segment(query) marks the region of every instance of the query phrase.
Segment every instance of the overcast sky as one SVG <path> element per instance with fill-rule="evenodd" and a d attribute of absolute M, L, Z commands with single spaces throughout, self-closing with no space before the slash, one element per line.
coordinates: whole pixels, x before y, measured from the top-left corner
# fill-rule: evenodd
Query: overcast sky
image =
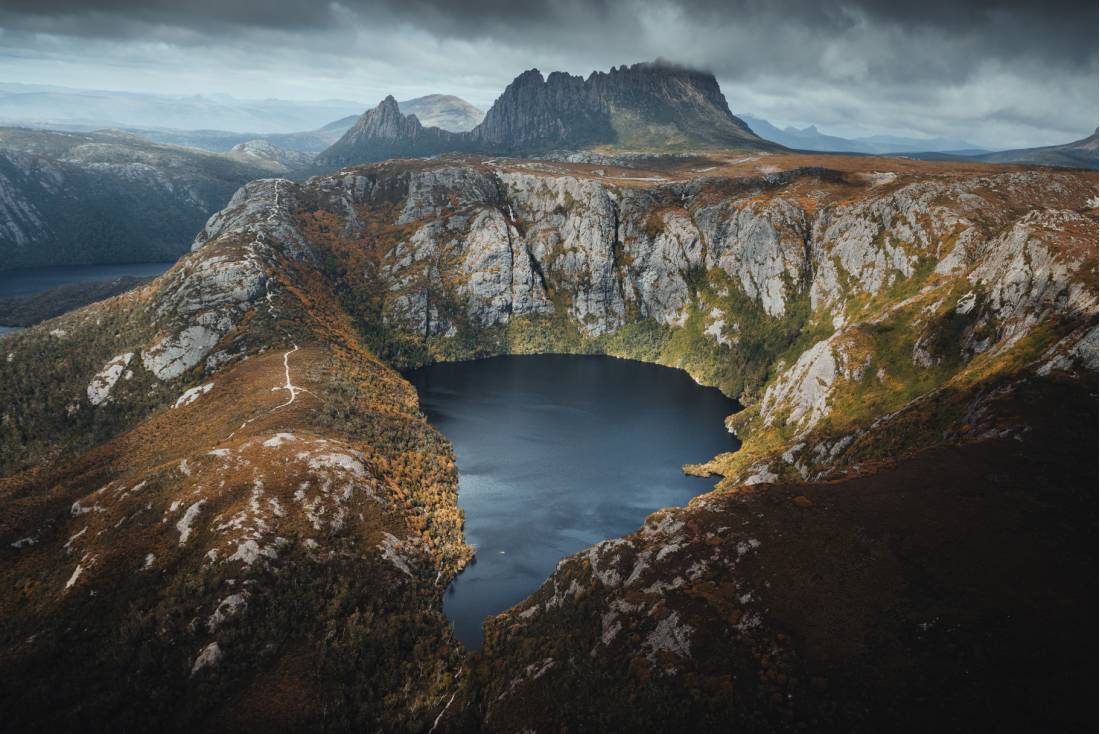
<path fill-rule="evenodd" d="M 458 94 L 485 110 L 514 75 L 531 67 L 580 73 L 660 57 L 714 71 L 733 111 L 751 113 L 782 125 L 815 123 L 826 132 L 842 135 L 882 133 L 952 137 L 991 147 L 1041 146 L 1083 137 L 1096 128 L 1098 111 L 1097 6 L 1094 0 L 1011 0 L 1007 2 L 932 0 L 864 0 L 809 2 L 793 0 L 547 0 L 535 4 L 509 0 L 343 0 L 339 2 L 288 0 L 0 0 L 0 81 L 167 93 L 228 93 L 239 97 L 299 99 L 344 98 L 372 105 L 390 92 L 400 99 L 436 92 Z"/>

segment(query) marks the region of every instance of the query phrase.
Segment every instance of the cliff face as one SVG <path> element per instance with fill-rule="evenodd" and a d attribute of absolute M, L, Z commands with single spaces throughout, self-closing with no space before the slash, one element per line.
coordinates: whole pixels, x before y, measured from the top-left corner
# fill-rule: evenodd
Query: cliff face
<path fill-rule="evenodd" d="M 1082 173 L 951 167 L 900 161 L 829 158 L 829 162 L 771 156 L 740 168 L 684 162 L 656 171 L 485 159 L 389 162 L 296 183 L 274 179 L 250 182 L 196 236 L 191 254 L 152 284 L 5 338 L 0 344 L 0 557 L 3 561 L 0 708 L 12 723 L 78 730 L 90 714 L 105 727 L 338 729 L 537 730 L 692 726 L 698 729 L 927 729 L 931 716 L 1068 728 L 1078 722 L 1083 646 L 1071 644 L 1091 606 L 1079 577 L 1094 572 L 1094 468 L 1071 458 L 1095 445 L 1096 323 L 1095 181 Z M 488 622 L 484 657 L 471 659 L 455 643 L 441 611 L 441 594 L 472 552 L 463 543 L 451 449 L 419 414 L 413 389 L 392 369 L 434 360 L 537 351 L 598 352 L 670 364 L 742 398 L 748 407 L 728 421 L 744 440 L 742 450 L 689 470 L 716 476 L 719 486 L 685 507 L 657 513 L 636 533 L 567 558 L 534 596 Z"/>
<path fill-rule="evenodd" d="M 318 157 L 319 166 L 339 166 L 398 157 L 462 151 L 492 154 L 515 154 L 603 145 L 656 150 L 712 148 L 781 149 L 755 136 L 743 122 L 732 115 L 714 77 L 710 74 L 657 62 L 614 68 L 609 73 L 595 72 L 585 79 L 557 71 L 545 77 L 535 68 L 516 77 L 486 114 L 484 120 L 468 133 L 449 133 L 400 118 L 396 103 L 389 97 L 376 109 L 368 111 L 343 139 Z"/>
<path fill-rule="evenodd" d="M 444 152 L 468 150 L 471 143 L 461 134 L 448 132 L 438 128 L 424 128 L 415 115 L 402 115 L 396 100 L 388 95 L 379 105 L 363 114 L 351 129 L 336 142 L 317 157 L 316 164 L 322 166 L 339 166 L 359 162 L 383 160 L 393 157 L 433 155 Z"/>
<path fill-rule="evenodd" d="M 484 121 L 472 131 L 471 137 L 487 149 L 495 148 L 504 151 L 576 146 L 581 147 L 611 140 L 613 134 L 605 103 L 583 79 L 560 72 L 551 73 L 545 80 L 538 70 L 532 69 L 521 74 L 508 86 L 487 113 Z"/>

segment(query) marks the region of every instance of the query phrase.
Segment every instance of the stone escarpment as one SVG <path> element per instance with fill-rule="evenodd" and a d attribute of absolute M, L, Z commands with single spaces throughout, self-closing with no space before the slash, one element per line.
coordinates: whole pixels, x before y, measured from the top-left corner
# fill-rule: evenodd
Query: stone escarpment
<path fill-rule="evenodd" d="M 773 424 L 793 396 L 797 414 L 787 422 L 805 429 L 817 423 L 834 378 L 861 380 L 867 366 L 845 353 L 867 342 L 872 325 L 903 319 L 929 331 L 910 347 L 909 369 L 961 365 L 978 355 L 1009 348 L 1038 324 L 1060 319 L 1087 319 L 1092 311 L 1086 274 L 1092 260 L 1082 256 L 1079 238 L 1068 253 L 1050 249 L 1051 239 L 1090 228 L 1087 181 L 1076 175 L 1024 173 L 895 182 L 885 189 L 833 172 L 812 168 L 734 179 L 695 179 L 643 187 L 617 184 L 599 176 L 542 174 L 517 166 L 499 167 L 441 163 L 429 166 L 386 166 L 314 180 L 303 199 L 310 238 L 362 268 L 348 284 L 367 293 L 385 340 L 378 348 L 416 350 L 419 361 L 456 350 L 509 351 L 525 327 L 544 319 L 560 319 L 559 342 L 569 337 L 577 349 L 616 343 L 629 354 L 623 331 L 647 335 L 663 359 L 752 403 L 784 357 L 790 367 L 762 402 L 765 420 Z M 1009 217 L 1006 198 L 1066 199 L 1078 209 L 1039 209 Z M 960 348 L 947 355 L 933 332 L 948 326 L 962 328 Z M 389 214 L 383 223 L 362 213 L 384 207 Z M 807 190 L 834 192 L 807 205 Z M 949 297 L 964 304 L 949 310 Z"/>
<path fill-rule="evenodd" d="M 631 149 L 661 150 L 711 148 L 778 150 L 782 147 L 760 139 L 738 118 L 732 115 L 713 75 L 657 61 L 592 73 L 587 79 L 556 71 L 544 77 L 536 68 L 522 73 L 511 82 L 478 125 L 468 132 L 456 133 L 422 125 L 415 115 L 402 116 L 394 97 L 388 97 L 375 108 L 366 112 L 346 135 L 317 158 L 318 167 L 335 167 L 375 161 L 397 156 L 410 157 L 433 155 L 444 152 L 477 152 L 487 154 L 528 154 L 563 148 L 574 149 L 602 145 Z"/>
<path fill-rule="evenodd" d="M 741 397 L 748 409 L 730 419 L 745 447 L 695 470 L 720 475 L 722 496 L 702 501 L 630 539 L 609 541 L 566 561 L 533 598 L 488 623 L 486 657 L 495 668 L 464 690 L 466 714 L 490 730 L 538 729 L 565 720 L 616 728 L 689 718 L 701 729 L 719 729 L 732 720 L 763 729 L 895 725 L 909 716 L 905 690 L 934 698 L 955 687 L 959 707 L 986 697 L 937 661 L 972 642 L 994 661 L 1045 617 L 1022 596 L 993 603 L 967 579 L 992 563 L 1004 573 L 1027 567 L 1025 585 L 1063 599 L 1080 567 L 1054 581 L 1045 577 L 1038 556 L 1005 546 L 1002 532 L 1034 502 L 1060 518 L 1084 501 L 1090 471 L 1077 471 L 1059 441 L 1070 440 L 1051 408 L 1096 382 L 1096 317 L 1093 182 L 1078 173 L 984 172 L 969 176 L 844 175 L 816 168 L 731 180 L 690 179 L 637 188 L 567 169 L 435 164 L 426 168 L 378 168 L 319 181 L 310 239 L 360 269 L 379 298 L 359 312 L 381 320 L 376 347 L 398 363 L 529 350 L 601 351 L 676 365 Z M 854 670 L 862 657 L 827 644 L 835 625 L 813 623 L 797 611 L 808 602 L 833 621 L 849 613 L 861 620 L 847 631 L 877 659 L 902 644 L 921 662 L 896 669 L 871 688 Z M 1045 684 L 994 699 L 1004 720 L 1043 721 L 1059 687 Z M 808 521 L 846 550 L 837 558 L 824 539 L 795 564 L 786 552 L 754 564 L 758 544 L 781 544 Z M 1038 471 L 1012 459 L 1019 475 L 1004 488 L 981 474 L 1017 455 L 1019 443 L 1057 458 Z M 906 591 L 882 592 L 820 571 L 826 563 L 855 564 L 868 579 L 902 572 Z M 1076 524 L 1063 541 L 1028 522 L 1025 533 L 1076 559 L 1088 534 Z M 958 604 L 940 608 L 911 588 L 927 570 L 942 577 Z M 889 497 L 892 529 L 872 542 L 861 536 L 882 510 L 880 493 L 903 487 Z M 359 207 L 389 207 L 388 230 L 346 213 Z M 893 555 L 893 537 L 920 538 L 917 562 Z M 831 502 L 825 481 L 850 481 L 852 500 Z M 1054 632 L 1026 643 L 1030 655 L 1065 641 Z M 766 538 L 749 530 L 761 513 L 775 519 Z M 878 627 L 861 621 L 879 614 L 898 615 L 898 625 Z M 979 665 L 990 686 L 1001 686 L 998 665 Z M 943 531 L 936 516 L 958 512 L 966 519 Z M 780 590 L 793 583 L 807 595 L 794 601 Z M 985 616 L 995 633 L 971 623 L 973 613 Z M 1036 487 L 1065 486 L 1057 495 L 1036 495 Z M 869 542 L 874 561 L 853 561 Z M 836 597 L 858 590 L 859 599 L 848 606 Z M 942 624 L 957 630 L 958 638 L 932 631 Z M 1092 425 L 1087 408 L 1070 423 Z M 970 460 L 987 469 L 959 471 Z M 933 669 L 944 689 L 925 680 Z"/>
<path fill-rule="evenodd" d="M 1092 572 L 1092 469 L 1071 457 L 1095 439 L 1096 341 L 1095 181 L 1080 173 L 919 168 L 825 170 L 800 160 L 783 172 L 700 176 L 689 160 L 647 176 L 570 163 L 469 160 L 387 162 L 296 183 L 280 179 L 254 180 L 208 222 L 181 263 L 149 285 L 5 338 L 0 356 L 2 637 L 0 709 L 14 726 L 205 728 L 520 730 L 673 728 L 779 730 L 925 729 L 942 719 L 1069 727 L 1081 721 L 1076 671 L 1091 665 L 1071 642 L 1088 606 L 1078 576 Z M 463 543 L 451 449 L 419 413 L 415 393 L 394 369 L 438 360 L 539 351 L 599 352 L 669 364 L 740 397 L 747 408 L 728 420 L 744 447 L 691 471 L 719 476 L 717 490 L 650 518 L 638 532 L 566 559 L 533 597 L 487 622 L 484 653 L 463 653 L 441 613 L 442 591 L 472 553 Z"/>

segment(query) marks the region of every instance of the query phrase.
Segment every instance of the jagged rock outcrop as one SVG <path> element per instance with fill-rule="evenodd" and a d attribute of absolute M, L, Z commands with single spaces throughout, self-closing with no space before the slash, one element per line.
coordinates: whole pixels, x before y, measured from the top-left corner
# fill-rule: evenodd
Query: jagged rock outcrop
<path fill-rule="evenodd" d="M 759 150 L 777 150 L 781 147 L 758 138 L 742 121 L 732 115 L 713 75 L 660 61 L 613 68 L 610 72 L 593 72 L 587 79 L 556 71 L 545 77 L 536 69 L 525 71 L 511 82 L 478 125 L 467 133 L 453 133 L 437 128 L 422 126 L 415 115 L 403 116 L 392 96 L 364 114 L 347 134 L 317 158 L 317 166 L 330 168 L 397 157 L 415 157 L 447 152 L 476 152 L 488 154 L 523 154 L 606 145 L 638 149 L 744 148 Z"/>
<path fill-rule="evenodd" d="M 355 124 L 335 143 L 317 156 L 315 163 L 321 167 L 339 167 L 361 162 L 383 160 L 394 157 L 425 156 L 448 152 L 456 152 L 474 149 L 474 143 L 465 134 L 449 132 L 435 127 L 424 127 L 414 114 L 403 115 L 397 102 L 392 96 L 387 96 L 378 106 L 364 113 Z"/>

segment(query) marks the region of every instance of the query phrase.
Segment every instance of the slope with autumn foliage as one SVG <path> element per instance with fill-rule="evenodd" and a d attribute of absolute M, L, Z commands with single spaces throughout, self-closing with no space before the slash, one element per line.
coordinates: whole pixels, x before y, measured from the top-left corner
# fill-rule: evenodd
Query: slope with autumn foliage
<path fill-rule="evenodd" d="M 249 183 L 201 231 L 190 255 L 152 284 L 5 338 L 0 361 L 3 573 L 0 712 L 21 728 L 535 730 L 693 726 L 698 729 L 919 729 L 935 721 L 1072 725 L 1079 721 L 1081 655 L 1065 651 L 1090 602 L 1074 580 L 1089 573 L 1093 467 L 1071 459 L 1095 443 L 1097 182 L 1092 174 L 901 160 L 782 155 L 730 158 L 586 158 L 587 163 L 460 158 L 382 163 L 294 183 L 276 178 Z M 420 416 L 414 391 L 395 370 L 438 360 L 547 351 L 613 354 L 675 366 L 740 398 L 747 408 L 728 421 L 745 441 L 741 450 L 688 470 L 719 476 L 718 487 L 686 507 L 656 513 L 639 532 L 564 560 L 539 592 L 486 624 L 486 650 L 468 654 L 457 645 L 441 612 L 441 592 L 466 561 L 450 446 Z M 1007 668 L 1010 649 L 1027 669 Z"/>

